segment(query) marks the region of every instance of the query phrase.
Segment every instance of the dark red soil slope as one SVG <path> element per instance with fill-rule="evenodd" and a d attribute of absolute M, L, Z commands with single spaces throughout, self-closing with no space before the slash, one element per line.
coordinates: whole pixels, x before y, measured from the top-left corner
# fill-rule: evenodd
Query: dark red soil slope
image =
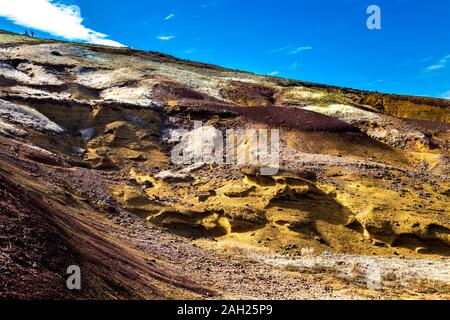
<path fill-rule="evenodd" d="M 25 181 L 29 173 L 21 172 L 10 162 L 13 157 L 0 156 L 0 299 L 68 299 L 72 298 L 83 299 L 168 299 L 177 297 L 194 298 L 209 292 L 191 281 L 148 263 L 150 257 L 142 257 L 133 249 L 114 238 L 114 226 L 109 224 L 99 213 L 76 210 L 69 206 L 61 206 L 46 198 L 46 194 L 37 192 L 32 185 L 27 186 Z M 66 270 L 69 265 L 77 265 L 81 267 L 82 277 L 82 291 L 71 291 L 66 288 Z M 50 185 L 47 190 L 53 190 Z"/>

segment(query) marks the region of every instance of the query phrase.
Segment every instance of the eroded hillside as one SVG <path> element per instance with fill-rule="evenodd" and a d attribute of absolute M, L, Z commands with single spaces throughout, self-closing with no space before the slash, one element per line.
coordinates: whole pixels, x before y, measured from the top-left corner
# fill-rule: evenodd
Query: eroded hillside
<path fill-rule="evenodd" d="M 450 215 L 448 200 L 450 193 L 450 100 L 388 95 L 251 74 L 183 60 L 159 53 L 50 41 L 1 32 L 0 37 L 0 228 L 0 297 L 123 298 L 302 298 L 449 297 Z M 175 145 L 168 136 L 180 129 L 193 130 L 195 120 L 224 132 L 231 129 L 280 129 L 280 170 L 273 176 L 262 176 L 258 166 L 196 163 L 189 165 L 176 164 L 170 156 Z M 65 289 L 65 268 L 71 264 L 79 264 L 88 275 L 82 292 L 74 293 Z M 381 268 L 382 288 L 367 288 L 364 280 L 367 265 Z M 248 141 L 237 142 L 237 148 L 248 148 Z M 35 280 L 43 284 L 31 291 Z"/>

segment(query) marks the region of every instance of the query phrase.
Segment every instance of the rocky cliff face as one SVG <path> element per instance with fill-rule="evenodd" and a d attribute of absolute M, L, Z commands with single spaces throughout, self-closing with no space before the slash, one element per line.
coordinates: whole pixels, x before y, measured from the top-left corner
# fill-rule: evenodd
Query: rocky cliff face
<path fill-rule="evenodd" d="M 342 279 L 328 269 L 308 274 L 300 285 L 298 275 L 303 269 L 273 266 L 261 257 L 276 255 L 279 260 L 295 257 L 292 264 L 325 252 L 341 255 L 386 257 L 381 263 L 392 264 L 400 256 L 407 257 L 418 270 L 429 263 L 431 272 L 420 279 L 439 282 L 437 294 L 448 294 L 449 275 L 442 273 L 442 263 L 449 270 L 450 241 L 449 180 L 450 101 L 437 99 L 386 95 L 251 74 L 178 59 L 159 53 L 67 43 L 31 38 L 0 32 L 0 159 L 1 165 L 0 234 L 0 297 L 200 298 L 215 295 L 226 297 L 292 297 L 329 298 L 362 295 L 339 288 Z M 262 175 L 258 164 L 238 165 L 199 162 L 183 165 L 175 163 L 171 155 L 175 146 L 169 135 L 180 130 L 193 131 L 195 120 L 216 129 L 214 134 L 223 134 L 232 129 L 278 129 L 280 138 L 279 171 L 273 176 Z M 63 277 L 68 264 L 79 264 L 87 270 L 86 289 L 75 294 L 64 289 Z M 275 291 L 274 281 L 302 286 L 321 271 L 332 279 L 311 291 L 292 293 Z M 238 290 L 239 280 L 230 274 L 244 266 L 253 282 Z M 207 281 L 203 273 L 214 272 L 214 285 Z M 236 148 L 249 149 L 249 141 L 236 142 Z M 36 278 L 46 285 L 33 288 Z M 330 291 L 323 288 L 333 282 L 336 288 Z M 223 255 L 237 263 L 223 262 Z M 363 297 L 373 297 L 374 293 L 367 291 Z M 256 259 L 255 264 L 249 264 L 248 259 Z M 176 276 L 181 270 L 186 278 Z M 394 286 L 400 295 L 405 293 Z"/>

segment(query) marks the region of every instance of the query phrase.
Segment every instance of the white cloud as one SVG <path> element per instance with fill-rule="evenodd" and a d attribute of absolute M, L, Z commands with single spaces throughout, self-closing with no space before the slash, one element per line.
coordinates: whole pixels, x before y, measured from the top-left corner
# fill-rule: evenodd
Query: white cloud
<path fill-rule="evenodd" d="M 191 49 L 185 50 L 184 53 L 188 55 L 189 55 L 193 54 L 197 52 L 197 49 L 193 48 Z"/>
<path fill-rule="evenodd" d="M 424 69 L 428 72 L 439 70 L 446 67 L 447 65 L 450 61 L 450 53 L 439 60 L 434 64 L 430 65 Z"/>
<path fill-rule="evenodd" d="M 310 46 L 304 46 L 296 48 L 291 51 L 290 50 L 290 54 L 297 54 L 304 51 L 310 50 L 313 48 Z"/>
<path fill-rule="evenodd" d="M 280 72 L 278 71 L 272 71 L 274 72 L 270 72 L 269 75 L 271 76 L 275 76 L 280 74 Z"/>
<path fill-rule="evenodd" d="M 175 15 L 176 14 L 172 13 L 170 14 L 166 17 L 163 19 L 166 21 L 172 20 L 175 16 Z"/>
<path fill-rule="evenodd" d="M 282 48 L 273 49 L 266 52 L 266 54 L 272 54 L 281 53 L 288 49 L 290 47 L 280 47 Z"/>
<path fill-rule="evenodd" d="M 376 84 L 382 83 L 386 80 L 382 79 L 378 79 L 369 83 L 367 84 L 371 86 L 372 86 Z"/>
<path fill-rule="evenodd" d="M 450 61 L 450 54 L 448 55 L 447 55 L 440 60 L 440 63 L 445 65 L 446 64 Z"/>
<path fill-rule="evenodd" d="M 175 36 L 158 36 L 157 39 L 164 41 L 169 41 L 175 38 Z"/>
<path fill-rule="evenodd" d="M 39 30 L 69 40 L 79 40 L 94 44 L 113 46 L 124 46 L 118 42 L 108 39 L 106 34 L 98 32 L 86 27 L 82 24 L 83 20 L 79 6 L 72 5 L 65 5 L 60 3 L 56 3 L 52 0 L 1 0 L 0 11 L 0 17 L 4 17 L 16 24 L 24 27 Z"/>
<path fill-rule="evenodd" d="M 289 54 L 297 54 L 303 51 L 311 50 L 313 48 L 310 46 L 303 46 L 299 47 L 289 46 L 284 46 L 286 47 L 282 47 L 267 51 L 266 54 L 282 54 L 280 53 Z"/>
<path fill-rule="evenodd" d="M 297 62 L 295 62 L 291 64 L 290 68 L 293 70 L 295 70 L 299 68 L 300 67 L 302 66 Z"/>
<path fill-rule="evenodd" d="M 428 66 L 426 69 L 426 71 L 433 71 L 438 70 L 443 68 L 445 66 L 442 64 L 435 64 Z"/>

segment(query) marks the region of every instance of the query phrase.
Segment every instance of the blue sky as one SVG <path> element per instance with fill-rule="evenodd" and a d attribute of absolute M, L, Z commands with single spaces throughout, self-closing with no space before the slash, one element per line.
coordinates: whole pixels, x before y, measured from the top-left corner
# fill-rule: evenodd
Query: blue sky
<path fill-rule="evenodd" d="M 257 0 L 130 0 L 126 1 L 86 0 L 1 0 L 1 3 L 10 3 L 10 7 L 0 5 L 0 28 L 18 32 L 33 29 L 38 36 L 111 44 L 120 43 L 134 48 L 165 52 L 182 58 L 212 63 L 236 69 L 327 84 L 393 93 L 434 96 L 450 98 L 450 0 L 423 1 L 419 0 Z M 382 30 L 369 30 L 366 26 L 366 8 L 372 4 L 379 5 L 382 13 Z M 68 15 L 69 20 L 63 15 L 59 20 L 50 5 Z"/>

